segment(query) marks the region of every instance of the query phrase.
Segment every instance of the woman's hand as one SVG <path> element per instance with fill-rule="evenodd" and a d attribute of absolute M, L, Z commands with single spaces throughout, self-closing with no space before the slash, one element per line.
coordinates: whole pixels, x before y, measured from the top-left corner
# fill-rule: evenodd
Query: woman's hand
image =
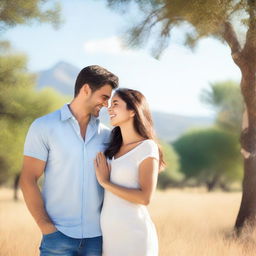
<path fill-rule="evenodd" d="M 101 152 L 100 151 L 97 155 L 95 160 L 94 161 L 94 165 L 96 173 L 96 176 L 99 183 L 102 187 L 109 182 L 110 178 L 110 171 L 105 155 Z"/>

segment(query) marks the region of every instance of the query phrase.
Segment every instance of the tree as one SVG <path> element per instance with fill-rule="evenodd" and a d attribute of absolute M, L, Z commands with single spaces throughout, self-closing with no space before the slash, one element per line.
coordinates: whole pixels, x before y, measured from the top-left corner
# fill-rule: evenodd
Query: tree
<path fill-rule="evenodd" d="M 223 82 L 219 82 L 210 84 L 210 88 L 202 90 L 201 98 L 203 102 L 213 108 L 217 113 L 216 121 L 216 125 L 228 131 L 236 132 L 239 137 L 241 130 L 242 118 L 242 114 L 244 111 L 244 105 L 239 84 L 233 81 L 225 81 Z"/>
<path fill-rule="evenodd" d="M 212 191 L 217 186 L 227 189 L 232 182 L 241 180 L 242 169 L 241 158 L 239 151 L 239 143 L 236 134 L 225 131 L 222 129 L 213 127 L 215 128 L 210 128 L 191 131 L 185 134 L 173 143 L 174 148 L 180 156 L 181 171 L 188 180 L 192 178 L 196 180 L 198 184 L 206 184 L 208 191 Z"/>
<path fill-rule="evenodd" d="M 231 56 L 234 62 L 239 68 L 242 74 L 241 89 L 243 97 L 248 114 L 248 128 L 241 133 L 241 144 L 243 149 L 248 152 L 249 157 L 244 157 L 244 167 L 243 194 L 241 204 L 235 226 L 237 231 L 241 230 L 246 222 L 251 227 L 256 227 L 256 124 L 256 38 L 256 0 L 151 0 L 147 1 L 131 0 L 106 0 L 110 6 L 127 6 L 130 2 L 135 2 L 144 15 L 142 21 L 130 29 L 129 34 L 128 43 L 132 46 L 136 45 L 141 46 L 145 43 L 150 41 L 148 39 L 152 32 L 157 41 L 153 44 L 152 51 L 154 56 L 158 57 L 168 45 L 171 37 L 171 32 L 174 27 L 182 28 L 187 27 L 186 31 L 184 43 L 190 47 L 194 47 L 200 39 L 207 37 L 213 37 L 228 45 L 231 50 Z"/>
<path fill-rule="evenodd" d="M 0 54 L 0 118 L 0 127 L 1 131 L 0 136 L 0 184 L 1 184 L 9 180 L 14 180 L 14 187 L 16 192 L 18 179 L 22 162 L 24 140 L 28 127 L 34 119 L 58 108 L 68 100 L 52 90 L 48 89 L 40 92 L 35 91 L 34 87 L 35 83 L 35 76 L 26 71 L 26 57 L 20 54 L 14 53 L 6 43 L 4 46 L 4 53 Z"/>
<path fill-rule="evenodd" d="M 32 21 L 38 21 L 39 23 L 44 22 L 49 22 L 57 28 L 60 23 L 60 15 L 59 17 L 60 9 L 60 5 L 56 2 L 52 1 L 52 4 L 46 8 L 45 7 L 47 0 L 18 0 L 20 1 L 12 0 L 0 0 L 0 32 L 5 30 L 16 25 L 23 24 L 27 24 Z"/>
<path fill-rule="evenodd" d="M 177 186 L 183 178 L 183 174 L 179 172 L 179 160 L 178 155 L 170 144 L 164 142 L 160 142 L 162 147 L 166 165 L 165 169 L 159 174 L 158 183 L 158 187 L 161 189 L 165 189 L 171 186 Z"/>
<path fill-rule="evenodd" d="M 33 89 L 35 82 L 35 77 L 27 72 L 26 61 L 26 56 L 11 52 L 10 42 L 4 41 L 0 41 L 0 118 L 0 127 L 2 132 L 0 136 L 1 141 L 0 150 L 0 184 L 4 182 L 14 175 L 14 199 L 17 199 L 17 193 L 21 155 L 22 150 L 21 145 L 24 141 L 25 132 L 28 127 L 28 122 L 33 118 L 37 117 L 53 107 L 55 99 L 59 103 L 60 97 L 54 92 L 49 92 L 48 96 L 53 102 L 45 101 L 46 93 L 37 94 Z M 46 3 L 48 0 L 21 0 L 17 1 L 11 0 L 2 0 L 0 3 L 0 33 L 16 25 L 23 24 L 29 24 L 33 21 L 44 22 L 50 22 L 56 29 L 60 24 L 60 6 L 58 3 L 51 1 L 51 5 Z M 36 99 L 42 101 L 42 106 L 35 101 Z M 6 155 L 7 147 L 10 151 Z M 36 106 L 30 105 L 32 103 L 36 103 Z"/>

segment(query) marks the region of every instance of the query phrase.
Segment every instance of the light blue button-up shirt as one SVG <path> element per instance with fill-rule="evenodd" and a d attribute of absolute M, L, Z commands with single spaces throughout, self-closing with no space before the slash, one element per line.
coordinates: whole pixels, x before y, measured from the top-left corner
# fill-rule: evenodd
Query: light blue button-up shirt
<path fill-rule="evenodd" d="M 109 141 L 110 131 L 106 126 L 100 123 L 98 118 L 91 116 L 86 132 L 85 140 L 81 137 L 79 125 L 66 103 L 61 109 L 37 119 L 32 123 L 27 134 L 24 147 L 24 155 L 46 161 L 46 166 L 44 174 L 44 181 L 42 193 L 45 206 L 47 212 L 57 229 L 68 236 L 75 238 L 84 238 L 101 236 L 100 219 L 100 215 L 103 199 L 103 189 L 98 183 L 95 174 L 93 161 L 98 151 L 104 151 Z"/>

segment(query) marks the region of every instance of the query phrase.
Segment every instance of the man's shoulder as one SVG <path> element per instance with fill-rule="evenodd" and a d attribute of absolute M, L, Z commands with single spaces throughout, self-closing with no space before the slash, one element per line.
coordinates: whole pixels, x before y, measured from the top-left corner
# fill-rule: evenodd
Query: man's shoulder
<path fill-rule="evenodd" d="M 105 124 L 99 121 L 99 131 L 102 133 L 108 133 L 108 135 L 111 131 L 111 129 Z"/>
<path fill-rule="evenodd" d="M 59 121 L 60 119 L 60 110 L 58 110 L 60 109 L 56 110 L 52 112 L 42 116 L 35 119 L 32 123 L 33 126 L 38 126 L 36 127 L 42 128 L 54 123 L 54 121 Z"/>
<path fill-rule="evenodd" d="M 103 123 L 99 122 L 98 134 L 102 139 L 103 137 L 103 141 L 106 143 L 108 143 L 110 139 L 111 130 L 108 126 Z"/>

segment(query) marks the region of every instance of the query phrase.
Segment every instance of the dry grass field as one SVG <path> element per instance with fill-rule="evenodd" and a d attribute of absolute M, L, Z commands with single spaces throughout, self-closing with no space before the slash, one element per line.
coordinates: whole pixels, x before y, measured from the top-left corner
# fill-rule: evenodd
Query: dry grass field
<path fill-rule="evenodd" d="M 256 249 L 252 243 L 248 244 L 245 237 L 243 242 L 232 239 L 232 229 L 240 203 L 241 193 L 226 193 L 218 192 L 208 193 L 202 190 L 193 190 L 171 190 L 164 192 L 157 192 L 149 208 L 152 217 L 157 227 L 159 237 L 160 251 L 159 256 L 219 256 L 256 255 Z M 0 189 L 0 256 L 31 256 L 38 255 L 38 248 L 41 237 L 40 232 L 25 206 L 23 199 L 16 203 L 11 200 L 11 191 L 7 189 Z"/>

